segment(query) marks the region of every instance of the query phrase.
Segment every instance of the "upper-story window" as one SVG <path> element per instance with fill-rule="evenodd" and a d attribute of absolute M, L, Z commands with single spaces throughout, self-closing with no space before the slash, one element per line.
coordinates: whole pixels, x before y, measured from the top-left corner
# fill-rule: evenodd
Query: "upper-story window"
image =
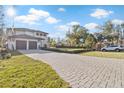
<path fill-rule="evenodd" d="M 42 33 L 40 33 L 40 36 L 42 36 Z"/>
<path fill-rule="evenodd" d="M 46 36 L 46 34 L 43 35 Z"/>
<path fill-rule="evenodd" d="M 36 33 L 37 36 L 39 36 L 39 33 Z"/>
<path fill-rule="evenodd" d="M 37 31 L 36 35 L 39 36 L 46 36 L 46 34 L 44 33 L 38 33 Z"/>

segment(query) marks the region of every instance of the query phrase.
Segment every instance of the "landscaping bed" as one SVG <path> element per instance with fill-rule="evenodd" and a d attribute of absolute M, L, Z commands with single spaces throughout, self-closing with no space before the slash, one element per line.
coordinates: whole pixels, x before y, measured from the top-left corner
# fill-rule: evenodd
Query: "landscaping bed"
<path fill-rule="evenodd" d="M 12 58 L 3 60 L 0 61 L 0 87 L 7 88 L 58 88 L 63 87 L 61 88 L 68 87 L 69 87 L 69 84 L 59 77 L 57 73 L 48 65 L 47 64 L 37 60 L 34 60 L 24 55 L 19 53 L 20 52 L 12 52 Z"/>
<path fill-rule="evenodd" d="M 65 53 L 69 53 L 73 54 L 78 53 L 92 51 L 90 49 L 88 50 L 89 49 L 77 48 L 41 48 L 42 50 L 46 50 L 51 51 Z"/>
<path fill-rule="evenodd" d="M 79 53 L 84 56 L 89 56 L 100 57 L 111 58 L 124 59 L 124 52 L 105 52 L 97 51 L 93 51 L 91 52 Z"/>

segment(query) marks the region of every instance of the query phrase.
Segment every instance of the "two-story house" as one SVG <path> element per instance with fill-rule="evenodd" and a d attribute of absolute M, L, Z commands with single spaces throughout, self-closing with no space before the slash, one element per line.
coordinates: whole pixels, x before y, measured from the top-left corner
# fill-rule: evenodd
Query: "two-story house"
<path fill-rule="evenodd" d="M 8 34 L 7 45 L 9 49 L 14 50 L 26 50 L 35 49 L 39 49 L 41 47 L 47 47 L 48 45 L 48 33 L 42 31 L 36 30 L 25 28 L 14 28 L 13 30 L 10 28 L 7 29 Z"/>

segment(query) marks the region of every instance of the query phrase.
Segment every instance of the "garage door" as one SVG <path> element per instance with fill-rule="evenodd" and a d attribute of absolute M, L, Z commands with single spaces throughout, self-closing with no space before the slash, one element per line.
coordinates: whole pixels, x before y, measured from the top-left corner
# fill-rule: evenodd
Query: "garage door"
<path fill-rule="evenodd" d="M 27 42 L 22 40 L 16 40 L 16 49 L 26 50 L 27 44 Z"/>
<path fill-rule="evenodd" d="M 37 42 L 35 41 L 29 41 L 29 49 L 37 49 Z"/>

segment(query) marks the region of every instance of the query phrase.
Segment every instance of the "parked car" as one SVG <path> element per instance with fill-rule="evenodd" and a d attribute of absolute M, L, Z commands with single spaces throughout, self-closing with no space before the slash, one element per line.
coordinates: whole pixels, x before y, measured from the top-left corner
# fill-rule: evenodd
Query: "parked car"
<path fill-rule="evenodd" d="M 101 48 L 101 51 L 115 51 L 119 52 L 124 50 L 124 46 L 118 46 L 110 45 L 112 46 L 108 46 Z"/>

